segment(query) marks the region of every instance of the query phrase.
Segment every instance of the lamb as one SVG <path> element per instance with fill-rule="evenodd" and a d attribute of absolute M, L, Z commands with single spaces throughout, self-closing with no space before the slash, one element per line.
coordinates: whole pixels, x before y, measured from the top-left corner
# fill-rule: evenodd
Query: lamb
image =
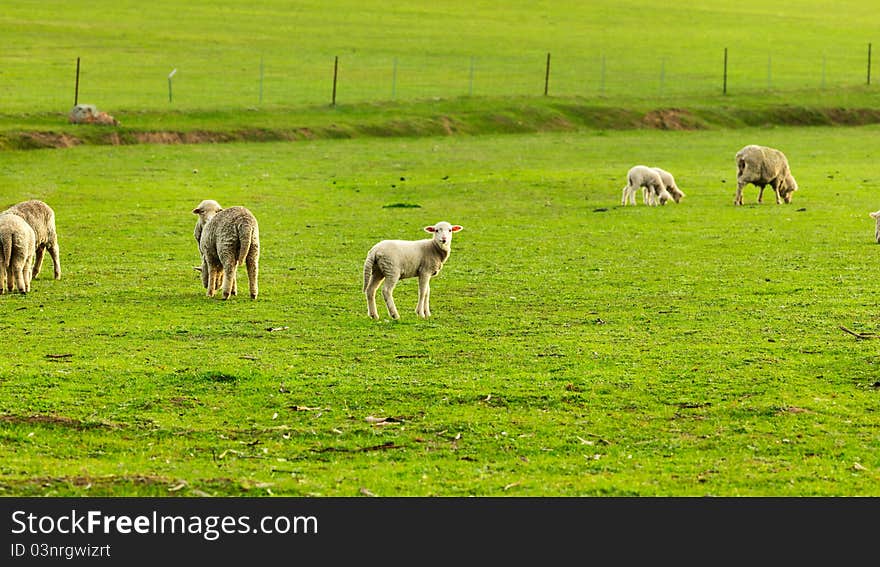
<path fill-rule="evenodd" d="M 250 295 L 251 299 L 256 299 L 258 294 L 258 269 L 260 249 L 258 224 L 254 215 L 246 207 L 234 206 L 223 210 L 216 201 L 206 200 L 191 212 L 199 216 L 194 233 L 202 259 L 202 264 L 199 269 L 208 298 L 213 296 L 222 283 L 222 293 L 224 301 L 231 295 L 237 295 L 236 271 L 239 266 L 245 264 L 247 269 Z"/>
<path fill-rule="evenodd" d="M 875 239 L 877 243 L 880 243 L 880 210 L 868 214 L 875 219 L 876 223 L 875 230 Z"/>
<path fill-rule="evenodd" d="M 675 203 L 680 203 L 681 199 L 686 196 L 677 185 L 672 174 L 667 171 L 657 167 L 652 168 L 659 173 L 665 188 L 670 194 Z M 648 193 L 647 189 L 643 188 L 644 193 L 647 195 Z"/>
<path fill-rule="evenodd" d="M 419 317 L 426 318 L 431 316 L 429 303 L 430 293 L 429 283 L 431 278 L 438 274 L 451 253 L 452 234 L 461 231 L 464 227 L 441 221 L 434 225 L 424 227 L 425 232 L 433 233 L 433 238 L 413 241 L 405 240 L 383 240 L 373 246 L 368 252 L 363 269 L 364 280 L 363 289 L 366 296 L 369 317 L 379 319 L 375 298 L 376 291 L 384 279 L 382 292 L 390 317 L 398 321 L 400 317 L 393 299 L 393 290 L 400 279 L 418 277 L 419 291 L 416 313 Z"/>
<path fill-rule="evenodd" d="M 748 182 L 759 188 L 758 203 L 762 203 L 762 197 L 765 186 L 770 184 L 776 195 L 776 203 L 780 204 L 782 199 L 787 204 L 791 203 L 793 192 L 799 188 L 791 172 L 787 158 L 781 151 L 768 147 L 756 145 L 748 145 L 736 152 L 737 176 L 737 187 L 735 199 L 735 205 L 743 205 L 742 194 L 743 188 Z"/>
<path fill-rule="evenodd" d="M 0 217 L 0 295 L 6 291 L 12 292 L 16 288 L 22 294 L 29 292 L 32 277 L 31 272 L 35 257 L 36 237 L 34 229 L 20 216 L 9 213 L 2 213 Z"/>
<path fill-rule="evenodd" d="M 32 278 L 36 278 L 41 271 L 45 252 L 48 251 L 52 259 L 54 271 L 54 279 L 59 280 L 61 276 L 61 270 L 57 234 L 55 220 L 55 214 L 52 208 L 44 202 L 37 200 L 30 200 L 16 204 L 8 209 L 3 213 L 12 213 L 24 219 L 35 232 L 35 258 L 32 273 Z"/>
<path fill-rule="evenodd" d="M 622 205 L 625 206 L 630 203 L 635 205 L 635 194 L 640 187 L 644 187 L 646 191 L 646 203 L 653 205 L 659 204 L 664 205 L 672 196 L 666 189 L 659 173 L 652 168 L 642 165 L 635 165 L 627 172 L 627 185 L 623 187 L 622 196 Z"/>

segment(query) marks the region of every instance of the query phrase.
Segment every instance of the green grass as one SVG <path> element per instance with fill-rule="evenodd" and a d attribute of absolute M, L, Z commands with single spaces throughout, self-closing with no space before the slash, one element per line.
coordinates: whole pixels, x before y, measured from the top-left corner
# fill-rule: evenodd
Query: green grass
<path fill-rule="evenodd" d="M 341 495 L 563 495 L 878 495 L 877 341 L 857 339 L 839 329 L 878 333 L 871 274 L 875 264 L 874 221 L 878 127 L 752 128 L 687 132 L 636 130 L 465 137 L 332 140 L 298 143 L 101 147 L 0 153 L 0 204 L 41 197 L 57 209 L 64 277 L 56 282 L 41 274 L 29 296 L 3 295 L 0 352 L 0 487 L 6 495 Z M 361 266 L 368 247 L 381 238 L 422 238 L 421 227 L 442 219 L 461 224 L 448 264 L 433 283 L 431 320 L 415 317 L 415 281 L 403 281 L 396 291 L 401 322 L 369 320 L 361 290 Z M 261 221 L 261 298 L 207 299 L 197 279 L 192 207 L 205 197 L 250 207 Z M 752 141 L 785 149 L 801 188 L 790 206 L 755 205 L 756 190 L 748 187 L 745 207 L 733 207 L 735 150 Z M 659 208 L 619 206 L 625 170 L 640 161 L 672 170 L 687 196 L 681 204 Z M 395 419 L 380 426 L 370 417 Z"/>
<path fill-rule="evenodd" d="M 880 17 L 873 2 L 858 0 L 836 2 L 832 11 L 820 0 L 712 2 L 683 2 L 674 6 L 654 0 L 596 0 L 589 2 L 508 1 L 503 5 L 459 1 L 366 3 L 350 0 L 295 3 L 279 0 L 253 2 L 201 0 L 185 2 L 158 0 L 151 3 L 13 0 L 4 4 L 0 27 L 5 46 L 0 55 L 0 95 L 5 113 L 68 112 L 74 101 L 76 60 L 81 59 L 79 102 L 93 103 L 115 115 L 147 110 L 283 108 L 330 104 L 335 57 L 339 58 L 337 100 L 339 104 L 468 96 L 535 96 L 544 93 L 547 52 L 552 55 L 549 93 L 555 96 L 665 98 L 718 95 L 722 90 L 724 49 L 728 48 L 728 93 L 737 94 L 848 88 L 866 85 L 868 43 L 875 42 Z M 168 74 L 177 71 L 169 101 Z"/>
<path fill-rule="evenodd" d="M 880 21 L 873 4 L 859 0 L 827 6 L 819 1 L 658 4 L 655 0 L 547 4 L 383 3 L 193 2 L 151 4 L 11 1 L 0 14 L 0 207 L 38 197 L 56 208 L 64 277 L 55 282 L 47 265 L 28 296 L 0 295 L 0 495 L 244 495 L 775 496 L 880 494 L 879 342 L 845 333 L 879 334 L 873 281 L 876 156 L 880 150 L 876 86 L 866 84 L 866 48 Z M 401 322 L 367 318 L 360 271 L 367 249 L 381 238 L 422 238 L 421 227 L 441 220 L 462 224 L 450 261 L 432 285 L 432 319 L 415 317 L 416 283 L 407 279 L 396 288 Z M 248 206 L 261 221 L 261 298 L 250 302 L 241 270 L 242 295 L 225 302 L 206 298 L 197 277 L 192 208 L 205 197 Z M 754 205 L 756 189 L 747 187 L 745 207 L 733 207 L 735 150 L 751 142 L 785 150 L 801 188 L 790 206 Z M 680 205 L 620 207 L 625 171 L 638 162 L 672 170 L 687 196 Z M 122 120 L 121 128 L 68 126 L 76 57 L 82 60 L 79 101 L 96 104 Z M 329 107 L 334 56 L 341 58 L 337 107 Z M 723 48 L 729 49 L 729 91 L 720 93 Z M 655 124 L 655 111 L 671 109 L 680 124 Z M 549 97 L 543 94 L 546 53 L 553 53 Z M 173 102 L 168 101 L 167 74 L 176 67 Z M 224 144 L 143 144 L 156 139 Z"/>

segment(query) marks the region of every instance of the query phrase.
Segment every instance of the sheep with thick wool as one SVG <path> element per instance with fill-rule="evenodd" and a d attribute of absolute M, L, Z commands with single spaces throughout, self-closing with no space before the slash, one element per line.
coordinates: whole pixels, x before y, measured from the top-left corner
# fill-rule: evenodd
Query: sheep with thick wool
<path fill-rule="evenodd" d="M 781 204 L 782 200 L 787 204 L 791 203 L 793 194 L 799 187 L 791 173 L 789 163 L 784 153 L 777 149 L 758 145 L 747 145 L 738 151 L 735 156 L 737 168 L 737 187 L 735 199 L 735 205 L 743 205 L 743 199 L 742 195 L 744 186 L 750 183 L 759 188 L 757 203 L 761 203 L 765 186 L 770 185 L 774 190 L 776 197 L 776 204 Z"/>
<path fill-rule="evenodd" d="M 400 317 L 393 298 L 393 290 L 400 279 L 418 277 L 419 291 L 416 313 L 419 317 L 425 318 L 430 317 L 430 279 L 438 273 L 450 256 L 453 233 L 460 231 L 463 227 L 442 221 L 432 226 L 425 226 L 424 230 L 433 234 L 432 238 L 413 241 L 407 240 L 383 240 L 376 244 L 369 250 L 364 264 L 363 273 L 364 278 L 363 289 L 366 296 L 369 317 L 379 319 L 375 297 L 378 287 L 384 283 L 382 290 L 384 300 L 390 317 L 396 320 Z"/>
<path fill-rule="evenodd" d="M 245 207 L 235 206 L 224 209 L 214 200 L 205 200 L 191 212 L 199 216 L 194 233 L 202 259 L 202 264 L 199 269 L 207 296 L 212 297 L 221 286 L 223 299 L 227 299 L 231 295 L 237 295 L 237 283 L 236 278 L 237 268 L 244 263 L 248 275 L 250 298 L 256 299 L 258 292 L 258 274 L 260 250 L 258 224 L 254 215 Z"/>
<path fill-rule="evenodd" d="M 20 216 L 10 213 L 1 213 L 0 218 L 0 294 L 16 289 L 23 294 L 30 291 L 36 244 L 36 236 L 32 227 Z"/>
<path fill-rule="evenodd" d="M 48 204 L 39 200 L 29 200 L 16 204 L 8 209 L 3 213 L 12 213 L 24 219 L 35 232 L 35 256 L 32 274 L 32 278 L 36 278 L 41 271 L 45 252 L 49 253 L 53 263 L 54 279 L 59 280 L 61 276 L 60 253 L 59 249 L 54 211 Z"/>
<path fill-rule="evenodd" d="M 636 165 L 629 169 L 627 176 L 627 183 L 624 187 L 622 193 L 622 205 L 632 204 L 636 205 L 635 196 L 639 188 L 645 188 L 645 199 L 647 204 L 652 205 L 664 205 L 668 200 L 672 199 L 672 195 L 667 191 L 660 175 L 654 168 L 642 165 Z"/>

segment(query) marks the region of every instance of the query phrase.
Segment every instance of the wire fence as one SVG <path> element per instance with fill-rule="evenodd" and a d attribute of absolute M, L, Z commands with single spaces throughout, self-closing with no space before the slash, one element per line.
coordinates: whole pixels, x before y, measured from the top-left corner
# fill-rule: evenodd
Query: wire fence
<path fill-rule="evenodd" d="M 529 57 L 500 55 L 461 57 L 430 55 L 384 55 L 350 53 L 337 56 L 302 58 L 267 58 L 255 52 L 251 58 L 224 59 L 221 53 L 206 59 L 203 53 L 129 60 L 122 64 L 98 53 L 40 62 L 6 61 L 0 71 L 1 112 L 67 112 L 75 102 L 95 104 L 109 111 L 235 109 L 261 107 L 287 107 L 481 96 L 557 96 L 657 98 L 666 96 L 734 94 L 811 89 L 833 89 L 871 84 L 871 43 L 858 48 L 835 46 L 786 53 L 720 49 L 711 53 L 684 53 L 637 58 L 618 52 L 592 54 L 542 53 Z"/>

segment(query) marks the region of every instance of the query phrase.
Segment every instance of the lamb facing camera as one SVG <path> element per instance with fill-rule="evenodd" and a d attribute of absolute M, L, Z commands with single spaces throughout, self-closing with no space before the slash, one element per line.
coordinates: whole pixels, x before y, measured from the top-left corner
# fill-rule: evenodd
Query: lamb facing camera
<path fill-rule="evenodd" d="M 429 303 L 430 295 L 430 279 L 438 273 L 449 258 L 453 233 L 460 231 L 464 227 L 443 221 L 431 226 L 425 226 L 424 230 L 433 234 L 433 238 L 413 241 L 405 240 L 383 240 L 372 247 L 366 258 L 363 271 L 364 279 L 363 290 L 366 296 L 369 317 L 379 319 L 375 298 L 378 287 L 384 282 L 382 291 L 389 315 L 396 320 L 400 317 L 393 298 L 393 290 L 400 279 L 417 277 L 419 282 L 419 295 L 416 312 L 419 317 L 426 318 L 431 316 Z"/>

